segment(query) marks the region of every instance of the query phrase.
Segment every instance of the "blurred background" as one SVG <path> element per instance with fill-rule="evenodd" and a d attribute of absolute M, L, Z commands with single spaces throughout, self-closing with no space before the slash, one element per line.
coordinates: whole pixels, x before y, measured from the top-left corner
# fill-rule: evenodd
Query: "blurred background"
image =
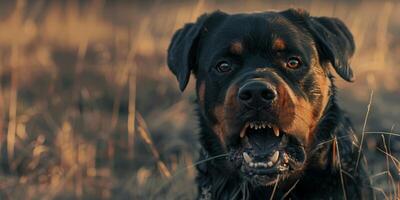
<path fill-rule="evenodd" d="M 335 16 L 343 20 L 354 34 L 357 48 L 352 64 L 356 77 L 356 83 L 347 83 L 338 78 L 339 102 L 350 115 L 360 137 L 365 136 L 363 144 L 372 181 L 379 199 L 396 199 L 399 175 L 400 123 L 400 7 L 400 1 L 301 1 L 182 1 L 109 1 L 48 0 L 16 1 L 0 0 L 0 199 L 193 199 L 197 191 L 194 182 L 195 172 L 194 168 L 199 147 L 194 103 L 195 97 L 193 79 L 184 93 L 180 93 L 175 78 L 166 68 L 166 50 L 173 33 L 187 22 L 193 21 L 204 12 L 211 12 L 217 9 L 232 13 L 287 9 L 291 7 L 307 9 L 314 16 Z"/>

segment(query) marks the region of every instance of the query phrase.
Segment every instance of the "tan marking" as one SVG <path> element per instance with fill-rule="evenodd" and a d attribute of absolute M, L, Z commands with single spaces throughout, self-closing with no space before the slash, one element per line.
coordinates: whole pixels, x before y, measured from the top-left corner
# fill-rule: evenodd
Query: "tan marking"
<path fill-rule="evenodd" d="M 231 44 L 230 49 L 231 53 L 238 55 L 241 55 L 243 51 L 243 46 L 241 42 L 240 41 L 236 41 L 232 43 Z"/>
<path fill-rule="evenodd" d="M 338 154 L 337 149 L 337 142 L 335 137 L 334 140 L 332 142 L 332 162 L 333 166 L 337 167 L 338 166 L 339 166 Z"/>
<path fill-rule="evenodd" d="M 236 96 L 238 88 L 237 86 L 233 84 L 233 85 L 229 87 L 224 99 L 225 99 L 224 103 L 222 105 L 218 105 L 214 108 L 213 113 L 217 121 L 212 127 L 214 132 L 215 132 L 220 139 L 221 143 L 225 145 L 225 141 L 229 136 L 226 134 L 231 133 L 235 130 L 231 130 L 229 129 L 233 127 L 230 127 L 228 123 L 234 118 L 239 110 L 239 105 L 236 99 Z"/>
<path fill-rule="evenodd" d="M 273 47 L 273 49 L 278 51 L 280 50 L 284 50 L 286 47 L 285 41 L 281 38 L 277 38 L 273 43 L 272 49 Z"/>
<path fill-rule="evenodd" d="M 295 96 L 293 99 L 293 97 L 290 93 L 291 90 L 288 89 L 286 84 L 278 84 L 277 89 L 278 97 L 276 105 L 278 108 L 275 110 L 279 110 L 278 117 L 281 129 L 282 128 L 289 127 L 293 120 L 294 120 L 295 104 L 294 105 Z"/>
<path fill-rule="evenodd" d="M 217 120 L 217 122 L 212 128 L 213 130 L 217 135 L 220 139 L 222 144 L 225 144 L 224 134 L 225 132 L 225 119 L 224 121 L 225 114 L 224 107 L 223 105 L 219 105 L 215 107 L 213 111 L 214 115 Z"/>
<path fill-rule="evenodd" d="M 198 91 L 198 93 L 199 103 L 202 109 L 204 110 L 205 98 L 205 89 L 206 89 L 205 85 L 205 81 L 202 81 L 200 84 Z"/>
<path fill-rule="evenodd" d="M 293 135 L 299 138 L 305 143 L 306 147 L 309 146 L 311 128 L 315 126 L 316 121 L 313 117 L 313 106 L 308 102 L 303 99 L 298 98 L 284 81 L 281 77 L 277 76 L 281 83 L 277 87 L 278 97 L 278 108 L 280 111 L 278 115 L 279 119 L 279 125 L 284 131 Z"/>
<path fill-rule="evenodd" d="M 314 52 L 311 63 L 312 66 L 313 76 L 318 88 L 317 94 L 315 94 L 316 102 L 313 106 L 310 102 L 306 102 L 309 106 L 310 111 L 308 113 L 310 114 L 309 118 L 311 123 L 309 125 L 309 132 L 307 138 L 307 143 L 310 144 L 312 143 L 315 132 L 316 127 L 319 121 L 323 114 L 328 103 L 330 94 L 329 94 L 331 83 L 329 79 L 326 75 L 326 72 L 319 62 L 317 50 L 316 51 L 315 45 L 313 49 Z"/>
<path fill-rule="evenodd" d="M 227 92 L 226 92 L 224 105 L 226 108 L 235 109 L 239 109 L 239 105 L 237 100 L 236 98 L 238 89 L 239 89 L 237 85 L 233 85 L 229 87 Z"/>
<path fill-rule="evenodd" d="M 321 117 L 326 106 L 329 100 L 329 92 L 331 84 L 329 78 L 322 74 L 318 74 L 320 75 L 316 75 L 315 79 L 316 81 L 319 85 L 320 91 L 321 92 L 320 99 L 321 105 L 317 112 L 317 113 L 316 117 L 319 118 Z"/>
<path fill-rule="evenodd" d="M 294 133 L 299 134 L 298 137 L 303 139 L 306 144 L 304 145 L 308 146 L 311 139 L 311 135 L 312 130 L 316 123 L 316 121 L 313 117 L 313 106 L 308 102 L 303 99 L 299 98 L 298 97 L 295 107 L 295 118 L 292 123 L 290 128 L 292 129 Z"/>

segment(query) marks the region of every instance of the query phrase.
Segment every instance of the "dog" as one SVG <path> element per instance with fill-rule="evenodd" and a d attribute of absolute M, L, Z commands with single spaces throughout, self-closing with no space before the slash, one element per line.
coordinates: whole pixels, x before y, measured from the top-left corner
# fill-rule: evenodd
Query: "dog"
<path fill-rule="evenodd" d="M 197 166 L 198 199 L 373 199 L 374 195 L 353 128 L 349 119 L 339 106 L 335 98 L 336 90 L 334 79 L 335 73 L 348 82 L 355 81 L 350 62 L 355 50 L 355 46 L 352 34 L 340 19 L 328 17 L 314 17 L 302 9 L 289 9 L 282 11 L 273 11 L 253 13 L 228 14 L 218 10 L 199 17 L 195 23 L 189 23 L 175 32 L 168 49 L 167 63 L 169 68 L 176 77 L 182 92 L 187 85 L 191 74 L 195 75 L 201 148 L 200 155 L 201 164 Z"/>

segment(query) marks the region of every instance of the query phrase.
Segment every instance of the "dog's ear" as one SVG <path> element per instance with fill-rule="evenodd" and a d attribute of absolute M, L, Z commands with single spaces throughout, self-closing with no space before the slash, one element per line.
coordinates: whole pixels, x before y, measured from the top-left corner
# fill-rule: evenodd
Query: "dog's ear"
<path fill-rule="evenodd" d="M 173 72 L 177 79 L 179 83 L 179 87 L 182 92 L 185 89 L 188 83 L 190 76 L 191 71 L 195 69 L 197 64 L 197 56 L 199 48 L 199 41 L 201 33 L 208 31 L 208 27 L 205 27 L 205 23 L 211 19 L 226 14 L 220 11 L 216 11 L 211 14 L 204 14 L 198 18 L 195 23 L 188 23 L 182 28 L 176 31 L 173 37 L 169 46 L 168 51 L 167 61 L 169 69 Z"/>
<path fill-rule="evenodd" d="M 312 17 L 305 10 L 299 9 L 290 9 L 280 13 L 290 20 L 295 21 L 295 24 L 301 25 L 303 27 L 310 33 L 316 43 L 317 49 L 319 54 L 319 58 L 322 63 L 330 62 L 339 76 L 340 75 L 345 81 L 354 82 L 354 76 L 350 64 L 350 60 L 354 53 L 355 47 L 353 37 L 349 30 L 343 22 L 337 18 L 325 17 Z"/>

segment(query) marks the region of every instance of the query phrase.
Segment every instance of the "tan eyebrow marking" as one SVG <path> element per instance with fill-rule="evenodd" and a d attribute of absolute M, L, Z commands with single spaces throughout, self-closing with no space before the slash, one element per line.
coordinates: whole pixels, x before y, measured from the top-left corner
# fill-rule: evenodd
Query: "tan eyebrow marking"
<path fill-rule="evenodd" d="M 285 41 L 281 38 L 277 38 L 273 43 L 272 49 L 273 48 L 275 50 L 284 50 L 286 47 Z"/>
<path fill-rule="evenodd" d="M 239 41 L 234 41 L 236 42 L 232 42 L 230 48 L 231 53 L 238 55 L 242 54 L 243 50 L 243 46 L 241 42 Z"/>

